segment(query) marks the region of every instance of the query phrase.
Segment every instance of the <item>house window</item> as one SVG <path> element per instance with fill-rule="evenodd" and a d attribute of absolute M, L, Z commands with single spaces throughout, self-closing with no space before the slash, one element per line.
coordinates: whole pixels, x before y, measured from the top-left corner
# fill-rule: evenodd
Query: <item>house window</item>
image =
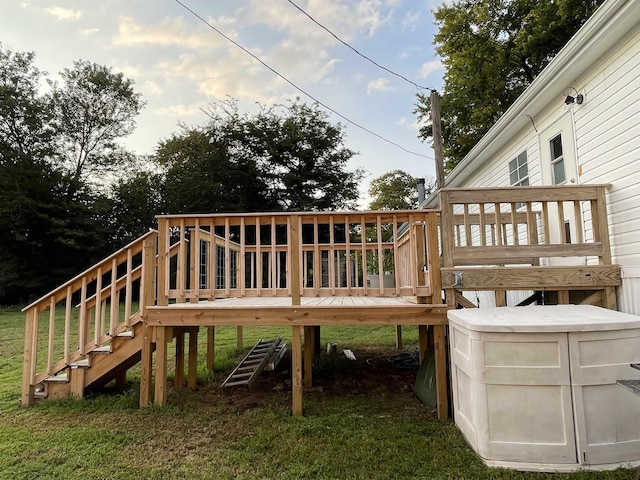
<path fill-rule="evenodd" d="M 509 162 L 509 168 L 510 184 L 513 186 L 528 186 L 529 182 L 527 158 L 527 154 L 525 150 L 515 158 Z M 522 208 L 525 204 L 520 202 L 516 204 L 516 209 Z"/>
<path fill-rule="evenodd" d="M 566 179 L 564 161 L 562 142 L 562 137 L 560 133 L 550 141 L 551 164 L 553 184 L 556 185 L 565 183 Z"/>
<path fill-rule="evenodd" d="M 527 159 L 527 155 L 526 150 L 520 154 L 514 159 L 509 162 L 509 166 L 510 184 L 513 186 L 528 186 L 529 184 L 528 168 Z"/>

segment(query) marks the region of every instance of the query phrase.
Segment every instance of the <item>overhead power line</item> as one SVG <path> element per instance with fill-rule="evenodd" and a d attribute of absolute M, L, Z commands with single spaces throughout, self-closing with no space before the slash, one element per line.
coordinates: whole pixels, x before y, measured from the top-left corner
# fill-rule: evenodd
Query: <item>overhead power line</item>
<path fill-rule="evenodd" d="M 352 120 L 317 99 L 312 95 L 294 83 L 286 77 L 277 71 L 247 49 L 215 27 L 204 18 L 180 0 L 174 0 L 180 5 L 214 31 L 257 61 L 270 71 L 282 79 L 294 88 L 315 102 L 336 115 L 348 123 L 378 138 L 383 141 L 396 147 L 407 153 L 417 156 L 429 159 L 433 159 L 433 157 L 410 150 L 397 143 L 390 140 L 375 132 Z"/>
<path fill-rule="evenodd" d="M 338 41 L 361 57 L 383 70 L 413 85 L 418 89 L 437 91 L 433 88 L 420 85 L 415 82 L 396 72 L 378 63 L 366 55 L 362 53 L 348 43 L 344 41 L 300 7 L 291 0 L 287 0 L 289 3 L 310 19 L 310 20 L 323 29 Z"/>

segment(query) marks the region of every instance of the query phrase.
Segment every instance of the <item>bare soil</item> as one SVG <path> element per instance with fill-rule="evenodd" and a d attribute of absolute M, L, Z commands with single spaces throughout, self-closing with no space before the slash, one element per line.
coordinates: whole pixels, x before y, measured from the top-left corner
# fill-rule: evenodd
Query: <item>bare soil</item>
<path fill-rule="evenodd" d="M 305 386 L 305 398 L 332 399 L 343 397 L 369 397 L 376 400 L 376 404 L 385 404 L 390 408 L 398 408 L 398 402 L 404 404 L 417 402 L 417 407 L 422 405 L 413 393 L 412 386 L 415 382 L 417 370 L 416 353 L 412 350 L 401 351 L 387 347 L 365 347 L 354 351 L 357 360 L 350 360 L 345 357 L 340 349 L 333 356 L 322 352 L 314 362 L 313 386 Z M 245 387 L 219 388 L 230 371 L 216 372 L 207 383 L 199 385 L 198 392 L 188 392 L 187 388 L 176 394 L 178 398 L 172 398 L 170 401 L 214 403 L 224 406 L 224 412 L 240 414 L 255 408 L 291 408 L 291 359 L 289 351 L 274 371 L 264 371 L 250 391 Z"/>

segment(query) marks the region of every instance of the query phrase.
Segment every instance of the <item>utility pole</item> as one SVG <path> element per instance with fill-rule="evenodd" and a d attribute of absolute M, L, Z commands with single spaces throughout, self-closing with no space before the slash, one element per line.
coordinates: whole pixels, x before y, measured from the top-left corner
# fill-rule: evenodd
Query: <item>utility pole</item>
<path fill-rule="evenodd" d="M 432 125 L 433 145 L 435 158 L 436 176 L 437 185 L 436 186 L 437 191 L 445 187 L 445 179 L 443 155 L 443 146 L 440 109 L 440 98 L 438 93 L 434 90 L 431 91 L 430 100 Z"/>

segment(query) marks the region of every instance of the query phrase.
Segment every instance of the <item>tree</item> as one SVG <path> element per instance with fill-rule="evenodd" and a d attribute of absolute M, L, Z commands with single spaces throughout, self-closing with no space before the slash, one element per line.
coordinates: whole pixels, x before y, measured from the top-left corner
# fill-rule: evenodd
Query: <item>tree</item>
<path fill-rule="evenodd" d="M 51 148 L 52 132 L 49 123 L 51 116 L 50 101 L 38 96 L 39 83 L 44 73 L 34 66 L 34 54 L 5 50 L 0 43 L 0 273 L 0 304 L 12 304 L 21 299 L 25 291 L 31 293 L 42 279 L 41 271 L 50 263 L 49 253 L 40 248 L 50 242 L 49 230 L 56 212 L 56 193 L 59 187 L 60 178 L 57 171 L 48 165 L 47 158 L 55 151 Z"/>
<path fill-rule="evenodd" d="M 433 12 L 439 29 L 434 38 L 437 54 L 441 57 L 445 67 L 444 86 L 441 107 L 443 141 L 446 171 L 452 170 L 517 98 L 568 41 L 604 0 L 459 0 L 452 4 L 444 3 Z M 428 95 L 419 94 L 415 112 L 420 120 L 429 120 L 431 107 Z M 431 125 L 427 123 L 420 131 L 419 137 L 424 140 L 432 137 Z"/>
<path fill-rule="evenodd" d="M 280 209 L 292 211 L 325 210 L 355 208 L 358 196 L 358 184 L 364 175 L 360 169 L 352 173 L 346 169 L 347 163 L 356 153 L 344 147 L 345 135 L 342 124 L 333 124 L 329 122 L 327 113 L 320 110 L 317 105 L 309 105 L 295 101 L 284 110 L 266 109 L 253 119 L 251 131 L 257 142 L 246 142 L 252 153 L 261 156 L 264 168 L 265 179 Z"/>
<path fill-rule="evenodd" d="M 211 131 L 210 126 L 189 128 L 183 127 L 182 131 L 160 144 L 154 158 L 164 169 L 164 181 L 161 187 L 161 194 L 167 211 L 173 213 L 207 213 L 273 210 L 276 206 L 265 196 L 266 186 L 259 171 L 256 160 L 244 154 L 242 148 L 236 147 L 227 135 L 217 135 Z"/>
<path fill-rule="evenodd" d="M 127 78 L 121 73 L 115 73 L 108 67 L 81 60 L 74 62 L 73 69 L 64 69 L 60 74 L 62 78 L 62 87 L 55 82 L 50 82 L 55 112 L 55 123 L 57 138 L 59 145 L 59 161 L 66 171 L 67 201 L 71 201 L 74 196 L 86 182 L 88 175 L 103 175 L 112 171 L 132 159 L 117 141 L 133 132 L 135 125 L 135 118 L 144 106 L 140 93 L 135 93 L 132 80 Z"/>
<path fill-rule="evenodd" d="M 103 223 L 110 225 L 109 232 L 110 238 L 109 245 L 125 245 L 132 242 L 152 228 L 157 226 L 155 216 L 166 210 L 162 196 L 162 175 L 144 170 L 137 170 L 127 177 L 119 179 L 117 183 L 111 187 L 109 205 Z"/>
<path fill-rule="evenodd" d="M 29 156 L 43 160 L 50 156 L 54 151 L 51 146 L 53 131 L 50 124 L 52 116 L 52 107 L 49 97 L 38 97 L 39 84 L 44 74 L 33 64 L 35 55 L 31 52 L 14 52 L 4 49 L 0 42 L 0 101 L 0 140 L 3 152 L 0 162 L 3 164 L 12 159 Z"/>
<path fill-rule="evenodd" d="M 78 130 L 77 124 L 70 121 L 68 131 L 64 130 L 66 119 L 60 116 L 63 109 L 63 90 L 57 88 L 56 95 L 39 93 L 40 82 L 46 75 L 34 65 L 34 54 L 5 50 L 0 44 L 0 273 L 0 304 L 16 304 L 54 287 L 105 255 L 111 235 L 106 222 L 110 201 L 89 183 L 88 175 L 79 174 L 61 159 L 67 159 L 67 148 L 75 149 L 72 138 Z M 99 150 L 101 162 L 109 152 L 100 149 L 106 144 L 96 141 L 93 153 L 83 154 L 84 165 L 90 165 Z M 96 113 L 100 118 L 87 117 L 85 128 L 91 132 L 96 123 L 103 124 L 108 120 Z M 123 132 L 116 127 L 112 131 L 106 126 L 107 133 L 101 136 L 115 142 L 114 132 Z M 69 106 L 72 95 L 64 98 L 65 105 Z"/>
<path fill-rule="evenodd" d="M 418 195 L 416 178 L 401 170 L 395 170 L 386 173 L 378 177 L 371 181 L 368 192 L 372 199 L 369 205 L 370 210 L 395 210 L 414 209 L 418 207 Z M 424 193 L 428 194 L 434 189 L 434 183 L 433 179 L 429 179 L 425 184 L 426 189 Z"/>
<path fill-rule="evenodd" d="M 238 110 L 236 101 L 231 100 L 214 106 L 209 111 L 210 121 L 203 126 L 187 128 L 160 144 L 155 159 L 164 170 L 165 177 L 163 192 L 167 208 L 173 213 L 243 211 L 326 210 L 354 207 L 358 197 L 357 186 L 363 175 L 359 169 L 354 172 L 347 171 L 347 162 L 355 153 L 343 146 L 344 133 L 341 125 L 330 124 L 326 115 L 316 107 L 294 102 L 287 108 L 280 107 L 262 108 L 258 113 L 241 115 Z"/>

